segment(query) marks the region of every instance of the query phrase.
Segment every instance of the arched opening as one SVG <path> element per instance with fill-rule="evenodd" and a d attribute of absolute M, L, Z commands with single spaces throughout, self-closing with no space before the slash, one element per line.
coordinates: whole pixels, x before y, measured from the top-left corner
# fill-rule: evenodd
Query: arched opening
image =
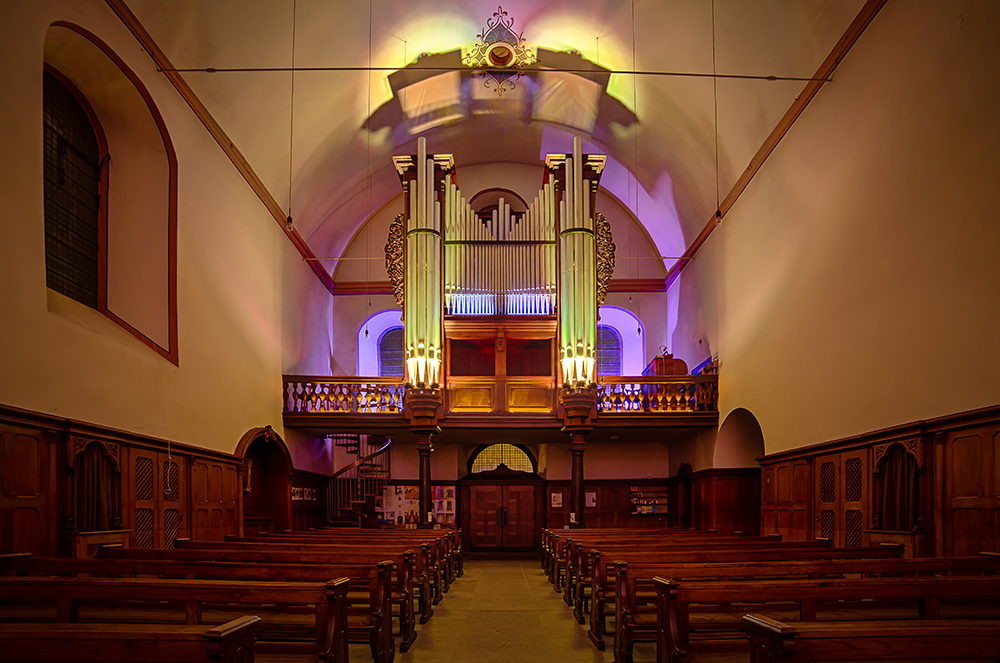
<path fill-rule="evenodd" d="M 357 347 L 357 376 L 371 377 L 382 375 L 383 365 L 383 360 L 388 358 L 383 356 L 383 347 L 387 341 L 387 333 L 395 329 L 402 331 L 401 313 L 400 309 L 386 309 L 373 314 L 367 318 L 361 323 L 356 331 Z M 400 376 L 402 374 L 402 337 L 400 334 L 399 345 Z M 388 341 L 392 341 L 391 336 Z"/>
<path fill-rule="evenodd" d="M 121 525 L 120 512 L 120 475 L 117 459 L 113 458 L 103 444 L 92 440 L 77 452 L 73 460 L 74 525 L 76 530 L 82 532 L 98 532 L 119 529 Z"/>
<path fill-rule="evenodd" d="M 743 408 L 737 408 L 728 415 L 720 428 L 717 439 L 714 458 L 714 468 L 725 468 L 758 467 L 757 458 L 764 456 L 764 440 L 762 430 L 756 418 L 750 411 Z"/>
<path fill-rule="evenodd" d="M 291 460 L 283 441 L 270 427 L 249 431 L 240 442 L 236 455 L 244 457 L 243 506 L 244 535 L 251 536 L 264 533 L 279 532 L 290 528 L 291 516 L 290 483 Z"/>
<path fill-rule="evenodd" d="M 877 465 L 875 475 L 875 495 L 876 503 L 874 529 L 895 532 L 910 532 L 919 527 L 919 468 L 917 458 L 913 455 L 901 444 L 892 444 Z"/>

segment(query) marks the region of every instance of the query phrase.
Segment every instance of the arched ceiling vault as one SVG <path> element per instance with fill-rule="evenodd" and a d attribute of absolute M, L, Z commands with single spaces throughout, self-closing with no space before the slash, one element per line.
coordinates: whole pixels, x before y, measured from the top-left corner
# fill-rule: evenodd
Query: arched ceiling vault
<path fill-rule="evenodd" d="M 495 161 L 538 164 L 545 151 L 566 151 L 571 134 L 583 135 L 594 148 L 611 156 L 603 185 L 640 220 L 662 256 L 678 255 L 694 241 L 719 204 L 804 87 L 802 80 L 768 80 L 748 77 L 811 77 L 862 8 L 863 0 L 674 0 L 511 0 L 503 5 L 544 68 L 598 67 L 608 72 L 644 72 L 559 76 L 542 73 L 521 79 L 506 103 L 489 98 L 470 77 L 458 85 L 464 100 L 463 116 L 421 129 L 417 120 L 399 113 L 400 77 L 417 62 L 450 61 L 473 46 L 497 3 L 483 0 L 285 0 L 116 0 L 128 7 L 177 70 L 221 127 L 280 207 L 293 215 L 296 229 L 318 256 L 339 254 L 368 217 L 399 191 L 390 156 L 410 150 L 417 133 L 428 136 L 431 151 L 455 154 L 458 167 Z M 603 81 L 593 123 L 587 121 L 587 84 L 574 85 L 576 79 Z"/>

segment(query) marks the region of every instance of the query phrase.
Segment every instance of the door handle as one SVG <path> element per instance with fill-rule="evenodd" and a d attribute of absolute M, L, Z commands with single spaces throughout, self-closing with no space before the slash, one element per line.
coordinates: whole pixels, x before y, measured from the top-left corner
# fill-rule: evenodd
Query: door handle
<path fill-rule="evenodd" d="M 503 513 L 503 527 L 506 528 L 508 524 L 509 519 L 508 515 L 508 511 L 507 507 L 502 509 Z"/>

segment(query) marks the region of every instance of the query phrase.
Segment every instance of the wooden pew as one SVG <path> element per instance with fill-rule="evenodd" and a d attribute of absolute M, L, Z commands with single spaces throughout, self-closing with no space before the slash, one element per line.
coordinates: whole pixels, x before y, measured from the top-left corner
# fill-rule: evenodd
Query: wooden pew
<path fill-rule="evenodd" d="M 253 663 L 255 639 L 260 618 L 255 616 L 243 616 L 207 630 L 204 626 L 141 624 L 0 623 L 0 650 L 4 661 L 61 662 L 147 661 L 151 663 L 185 663 L 190 662 Z"/>
<path fill-rule="evenodd" d="M 683 661 L 693 646 L 716 649 L 727 628 L 731 646 L 736 643 L 744 651 L 748 650 L 742 621 L 731 620 L 728 624 L 717 619 L 712 622 L 714 642 L 696 642 L 689 637 L 691 620 L 690 604 L 726 606 L 731 614 L 733 604 L 752 604 L 754 613 L 763 610 L 772 612 L 791 604 L 799 622 L 816 622 L 817 611 L 827 613 L 849 607 L 867 615 L 877 608 L 884 608 L 887 602 L 909 602 L 916 605 L 918 619 L 941 619 L 941 602 L 991 602 L 995 606 L 1000 599 L 1000 577 L 927 576 L 900 578 L 817 579 L 679 583 L 659 577 L 654 578 L 657 608 L 654 631 L 657 644 L 657 663 Z M 616 662 L 630 663 L 632 638 L 627 628 L 620 643 L 616 641 Z M 623 620 L 634 622 L 634 616 L 622 615 Z M 724 612 L 711 613 L 715 619 Z M 844 605 L 843 601 L 856 602 Z"/>
<path fill-rule="evenodd" d="M 347 662 L 347 642 L 352 630 L 365 630 L 375 663 L 390 663 L 394 655 L 394 643 L 390 624 L 387 586 L 388 568 L 382 568 L 372 574 L 370 585 L 374 607 L 368 625 L 349 620 L 347 612 L 347 595 L 350 579 L 341 578 L 323 583 L 309 583 L 120 578 L 0 577 L 0 600 L 3 604 L 0 620 L 9 622 L 22 620 L 73 623 L 80 621 L 81 601 L 91 611 L 105 612 L 110 609 L 133 620 L 155 622 L 183 620 L 188 625 L 202 624 L 206 613 L 230 612 L 237 606 L 253 606 L 255 611 L 283 605 L 312 605 L 309 629 L 315 632 L 314 642 L 258 642 L 257 650 L 287 653 L 311 653 L 319 656 L 320 661 Z M 280 624 L 271 623 L 267 629 L 280 628 Z"/>
<path fill-rule="evenodd" d="M 908 577 L 937 574 L 992 576 L 1000 572 L 1000 559 L 983 556 L 955 558 L 884 559 L 843 559 L 730 562 L 645 564 L 618 562 L 613 565 L 616 582 L 615 611 L 615 643 L 625 637 L 624 630 L 630 630 L 635 634 L 628 637 L 652 640 L 654 629 L 651 618 L 657 613 L 651 599 L 655 596 L 653 578 L 660 576 L 677 582 L 740 581 L 750 582 L 777 579 L 809 578 L 816 579 L 848 576 L 883 576 Z M 618 619 L 617 615 L 624 615 L 624 619 Z"/>
<path fill-rule="evenodd" d="M 193 579 L 312 582 L 321 582 L 332 577 L 346 577 L 354 579 L 355 591 L 348 594 L 348 613 L 365 615 L 372 609 L 368 584 L 372 571 L 379 567 L 363 558 L 351 564 L 341 558 L 341 564 L 278 564 L 215 560 L 119 559 L 101 559 L 36 558 L 28 554 L 0 556 L 0 576 L 51 575 L 103 577 L 123 577 L 144 576 Z M 406 600 L 401 609 L 410 611 L 400 615 L 400 652 L 406 652 L 416 638 L 412 600 Z M 407 565 L 400 568 L 393 564 L 395 574 L 406 573 Z M 154 550 L 143 550 L 143 552 L 161 552 Z M 176 551 L 161 551 L 168 554 Z"/>
<path fill-rule="evenodd" d="M 362 551 L 355 547 L 340 548 L 319 546 L 306 550 L 291 550 L 272 546 L 243 549 L 235 549 L 218 542 L 214 548 L 200 545 L 185 545 L 184 540 L 178 540 L 181 547 L 173 549 L 139 549 L 110 546 L 102 547 L 99 556 L 106 559 L 149 559 L 196 562 L 224 559 L 234 561 L 275 565 L 298 564 L 373 564 L 378 561 L 389 560 L 393 562 L 391 588 L 394 603 L 399 605 L 401 621 L 409 621 L 413 614 L 412 604 L 404 596 L 418 598 L 421 623 L 425 623 L 433 614 L 429 575 L 426 570 L 430 552 L 425 546 L 415 552 L 409 549 L 401 551 L 396 547 L 370 547 Z M 402 632 L 407 633 L 413 630 L 405 625 Z"/>
<path fill-rule="evenodd" d="M 585 584 L 590 582 L 591 571 L 589 563 L 590 552 L 595 549 L 612 550 L 617 554 L 662 552 L 668 554 L 673 551 L 699 548 L 754 549 L 759 546 L 779 546 L 783 548 L 820 549 L 829 547 L 832 543 L 829 539 L 819 539 L 809 542 L 798 542 L 780 543 L 780 537 L 733 537 L 729 535 L 708 535 L 704 537 L 670 537 L 652 540 L 620 539 L 566 539 L 565 580 L 563 587 L 564 603 L 573 606 L 586 602 Z M 573 613 L 582 624 L 584 611 L 582 605 Z"/>
<path fill-rule="evenodd" d="M 308 541 L 304 542 L 273 540 L 263 537 L 240 538 L 236 540 L 228 539 L 224 542 L 194 541 L 187 539 L 176 539 L 175 546 L 179 549 L 195 549 L 217 551 L 290 551 L 306 553 L 320 553 L 330 556 L 355 554 L 362 552 L 383 556 L 414 549 L 410 542 L 394 542 L 386 541 L 378 542 Z M 421 599 L 426 604 L 424 587 L 432 605 L 437 605 L 443 598 L 442 556 L 444 552 L 440 541 L 428 542 L 426 551 L 421 545 L 421 555 L 417 563 L 417 571 L 420 575 Z M 420 613 L 429 615 L 423 608 Z"/>
<path fill-rule="evenodd" d="M 756 614 L 748 614 L 742 618 L 750 639 L 751 663 L 850 661 L 854 660 L 963 661 L 973 660 L 1000 661 L 1000 620 L 908 620 L 787 623 Z"/>
<path fill-rule="evenodd" d="M 280 534 L 335 536 L 346 539 L 355 538 L 365 539 L 380 536 L 392 541 L 399 541 L 403 540 L 420 541 L 432 537 L 436 538 L 444 537 L 447 548 L 447 558 L 451 563 L 449 567 L 450 571 L 448 582 L 452 582 L 464 574 L 462 539 L 462 528 L 422 529 L 411 530 L 407 529 L 386 528 L 374 529 L 348 528 L 321 528 L 292 532 L 286 530 Z"/>
<path fill-rule="evenodd" d="M 742 549 L 730 550 L 720 548 L 704 550 L 677 550 L 666 555 L 662 552 L 621 554 L 617 551 L 613 557 L 604 555 L 600 550 L 591 550 L 591 562 L 592 570 L 590 624 L 588 635 L 595 646 L 602 651 L 605 647 L 604 641 L 606 605 L 614 605 L 618 591 L 614 563 L 628 561 L 635 565 L 653 565 L 669 563 L 702 564 L 712 562 L 743 562 L 752 556 L 755 560 L 776 562 L 798 560 L 840 560 L 902 558 L 902 546 L 880 546 L 871 548 L 837 548 L 803 549 L 796 547 L 761 547 L 749 553 Z"/>
<path fill-rule="evenodd" d="M 226 537 L 226 541 L 245 541 L 250 542 L 259 540 L 310 542 L 319 539 L 325 542 L 340 542 L 352 545 L 382 544 L 393 544 L 426 542 L 433 546 L 435 563 L 440 565 L 441 575 L 441 593 L 447 592 L 452 582 L 464 573 L 461 544 L 461 529 L 416 529 L 372 529 L 334 528 L 297 531 L 286 530 L 276 534 L 263 534 L 258 537 Z"/>

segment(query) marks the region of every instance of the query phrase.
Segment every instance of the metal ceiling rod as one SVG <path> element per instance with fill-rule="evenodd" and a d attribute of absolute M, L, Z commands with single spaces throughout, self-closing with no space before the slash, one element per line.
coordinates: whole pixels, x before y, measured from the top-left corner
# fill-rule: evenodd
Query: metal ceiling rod
<path fill-rule="evenodd" d="M 367 67 L 355 66 L 333 67 L 271 67 L 239 68 L 191 68 L 159 69 L 164 73 L 213 73 L 286 72 L 290 71 L 301 72 L 362 72 L 381 71 L 394 72 L 403 70 L 410 71 L 437 72 L 474 72 L 474 69 L 467 67 L 431 67 L 410 65 L 403 67 Z M 614 70 L 601 68 L 590 69 L 568 68 L 545 68 L 527 67 L 524 72 L 537 71 L 578 74 L 612 74 L 642 76 L 686 77 L 728 79 L 777 81 L 814 81 L 831 82 L 831 78 L 802 77 L 767 75 L 753 75 L 663 71 Z"/>

